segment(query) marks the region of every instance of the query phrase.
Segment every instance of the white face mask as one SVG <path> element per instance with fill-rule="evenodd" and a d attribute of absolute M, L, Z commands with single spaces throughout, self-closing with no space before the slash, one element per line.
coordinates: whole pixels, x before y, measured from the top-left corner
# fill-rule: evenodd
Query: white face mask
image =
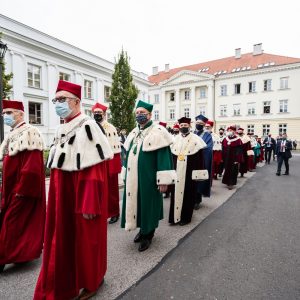
<path fill-rule="evenodd" d="M 234 132 L 233 131 L 229 131 L 225 134 L 228 136 L 233 136 L 234 134 Z"/>

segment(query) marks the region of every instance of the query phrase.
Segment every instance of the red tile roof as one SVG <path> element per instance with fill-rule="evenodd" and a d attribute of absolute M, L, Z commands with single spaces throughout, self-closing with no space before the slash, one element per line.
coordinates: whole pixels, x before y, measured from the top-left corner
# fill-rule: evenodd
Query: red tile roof
<path fill-rule="evenodd" d="M 172 69 L 169 70 L 169 72 L 161 71 L 156 75 L 152 75 L 147 78 L 152 84 L 157 84 L 170 78 L 177 73 L 183 70 L 199 71 L 200 69 L 204 73 L 210 74 L 218 76 L 222 74 L 215 74 L 222 71 L 228 73 L 232 73 L 232 70 L 240 68 L 240 69 L 250 67 L 252 70 L 262 68 L 258 65 L 263 65 L 269 63 L 273 63 L 268 66 L 278 65 L 282 65 L 296 63 L 300 62 L 300 58 L 295 58 L 270 54 L 265 53 L 253 56 L 253 53 L 242 54 L 241 58 L 235 58 L 234 56 L 201 63 Z M 210 68 L 206 71 L 202 69 Z"/>

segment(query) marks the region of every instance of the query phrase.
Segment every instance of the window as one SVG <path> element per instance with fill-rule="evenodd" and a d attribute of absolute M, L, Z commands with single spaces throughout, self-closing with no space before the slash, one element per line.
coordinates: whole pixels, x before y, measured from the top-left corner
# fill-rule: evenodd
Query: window
<path fill-rule="evenodd" d="M 92 112 L 91 108 L 85 108 L 84 111 L 85 114 L 91 117 L 92 117 Z"/>
<path fill-rule="evenodd" d="M 107 121 L 110 121 L 112 117 L 111 112 L 110 111 L 106 111 L 106 115 Z"/>
<path fill-rule="evenodd" d="M 175 94 L 176 93 L 172 92 L 170 94 L 170 101 L 174 101 L 175 99 Z"/>
<path fill-rule="evenodd" d="M 154 112 L 154 120 L 157 121 L 159 120 L 159 112 L 160 111 L 156 110 Z"/>
<path fill-rule="evenodd" d="M 201 114 L 205 116 L 206 114 L 206 107 L 204 106 L 200 106 L 199 109 L 199 114 Z"/>
<path fill-rule="evenodd" d="M 84 97 L 88 99 L 91 99 L 92 97 L 92 81 L 86 80 L 84 80 Z"/>
<path fill-rule="evenodd" d="M 110 100 L 109 101 L 110 93 L 110 87 L 108 86 L 104 86 L 104 98 L 105 102 L 109 102 Z"/>
<path fill-rule="evenodd" d="M 233 115 L 236 116 L 240 116 L 241 105 L 239 104 L 234 104 L 233 107 Z"/>
<path fill-rule="evenodd" d="M 70 81 L 70 75 L 66 73 L 60 72 L 59 73 L 59 80 L 68 81 Z"/>
<path fill-rule="evenodd" d="M 234 94 L 240 94 L 241 92 L 241 84 L 235 84 L 234 87 Z"/>
<path fill-rule="evenodd" d="M 279 134 L 282 134 L 287 132 L 287 124 L 279 124 Z"/>
<path fill-rule="evenodd" d="M 279 103 L 279 111 L 280 113 L 284 113 L 288 112 L 288 100 L 280 100 Z"/>
<path fill-rule="evenodd" d="M 220 116 L 227 116 L 227 105 L 220 105 Z"/>
<path fill-rule="evenodd" d="M 263 124 L 262 127 L 262 132 L 263 136 L 267 136 L 270 132 L 270 125 L 268 124 Z"/>
<path fill-rule="evenodd" d="M 280 79 L 280 89 L 288 89 L 288 77 L 283 77 L 281 78 Z"/>
<path fill-rule="evenodd" d="M 189 108 L 184 108 L 184 117 L 189 118 L 190 116 L 190 112 Z"/>
<path fill-rule="evenodd" d="M 248 103 L 247 105 L 248 111 L 248 115 L 255 115 L 255 103 Z"/>
<path fill-rule="evenodd" d="M 29 124 L 37 124 L 41 125 L 42 124 L 41 115 L 41 110 L 42 104 L 33 102 L 29 102 L 28 107 L 29 105 Z"/>
<path fill-rule="evenodd" d="M 254 135 L 254 125 L 253 124 L 249 124 L 248 126 L 247 124 L 247 133 L 253 133 Z"/>
<path fill-rule="evenodd" d="M 250 82 L 249 83 L 249 93 L 253 93 L 256 92 L 256 82 L 254 81 Z"/>
<path fill-rule="evenodd" d="M 37 88 L 41 88 L 41 68 L 42 67 L 31 64 L 28 64 L 27 68 L 28 82 L 28 86 L 30 87 Z"/>
<path fill-rule="evenodd" d="M 184 99 L 186 100 L 190 100 L 190 91 L 184 91 Z"/>
<path fill-rule="evenodd" d="M 201 87 L 200 90 L 200 96 L 201 100 L 202 98 L 206 98 L 206 88 L 205 87 Z"/>
<path fill-rule="evenodd" d="M 227 85 L 221 85 L 220 88 L 220 92 L 221 96 L 227 96 Z"/>
<path fill-rule="evenodd" d="M 170 120 L 174 120 L 175 118 L 175 109 L 171 108 L 169 111 L 169 118 Z"/>
<path fill-rule="evenodd" d="M 264 91 L 271 91 L 272 80 L 270 79 L 266 79 L 268 80 L 264 80 Z"/>
<path fill-rule="evenodd" d="M 157 104 L 159 103 L 159 94 L 155 94 L 154 97 L 154 103 Z"/>
<path fill-rule="evenodd" d="M 263 113 L 265 114 L 269 114 L 271 110 L 271 101 L 264 101 L 263 104 Z"/>

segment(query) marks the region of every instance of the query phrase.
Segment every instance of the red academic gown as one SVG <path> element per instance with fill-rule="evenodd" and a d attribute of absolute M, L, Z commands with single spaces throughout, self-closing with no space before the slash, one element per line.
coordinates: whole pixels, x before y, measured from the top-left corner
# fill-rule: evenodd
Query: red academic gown
<path fill-rule="evenodd" d="M 25 262 L 33 260 L 39 257 L 42 251 L 44 231 L 46 198 L 45 195 L 45 176 L 43 158 L 43 152 L 38 150 L 31 150 L 33 151 L 24 150 L 13 156 L 5 156 L 3 162 L 3 174 L 1 207 L 0 220 L 0 265 L 12 263 Z M 16 197 L 16 194 L 22 195 L 24 197 Z"/>
<path fill-rule="evenodd" d="M 118 175 L 121 171 L 121 159 L 120 152 L 116 154 L 115 153 L 113 159 L 108 161 L 108 184 L 109 188 L 108 201 L 108 216 L 109 218 L 120 215 L 119 200 L 119 190 Z"/>
<path fill-rule="evenodd" d="M 242 142 L 240 138 L 236 138 L 236 136 L 231 137 L 233 138 L 229 138 L 230 141 L 227 140 L 227 136 L 223 141 L 222 143 L 223 155 L 224 167 L 225 171 L 223 176 L 222 183 L 229 185 L 236 185 L 237 183 L 238 169 L 238 164 L 235 164 L 236 162 L 239 163 L 243 162 L 243 157 Z"/>
<path fill-rule="evenodd" d="M 43 299 L 52 300 L 67 300 L 77 296 L 81 288 L 85 288 L 90 291 L 96 291 L 104 277 L 107 267 L 107 199 L 108 195 L 107 174 L 107 162 L 105 161 L 95 165 L 79 171 L 70 172 L 57 169 L 52 169 L 50 182 L 43 257 L 43 262 L 34 297 L 35 300 Z M 97 214 L 96 218 L 92 220 L 87 220 L 83 218 L 83 214 Z"/>

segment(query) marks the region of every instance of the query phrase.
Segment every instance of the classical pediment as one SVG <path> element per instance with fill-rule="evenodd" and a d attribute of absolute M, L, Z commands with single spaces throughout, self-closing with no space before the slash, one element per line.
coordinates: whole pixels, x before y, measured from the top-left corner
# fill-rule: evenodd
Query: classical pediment
<path fill-rule="evenodd" d="M 177 85 L 183 83 L 188 83 L 197 82 L 205 80 L 209 80 L 213 78 L 213 76 L 208 74 L 196 72 L 194 71 L 183 70 L 174 75 L 167 80 L 161 83 L 161 86 Z"/>

